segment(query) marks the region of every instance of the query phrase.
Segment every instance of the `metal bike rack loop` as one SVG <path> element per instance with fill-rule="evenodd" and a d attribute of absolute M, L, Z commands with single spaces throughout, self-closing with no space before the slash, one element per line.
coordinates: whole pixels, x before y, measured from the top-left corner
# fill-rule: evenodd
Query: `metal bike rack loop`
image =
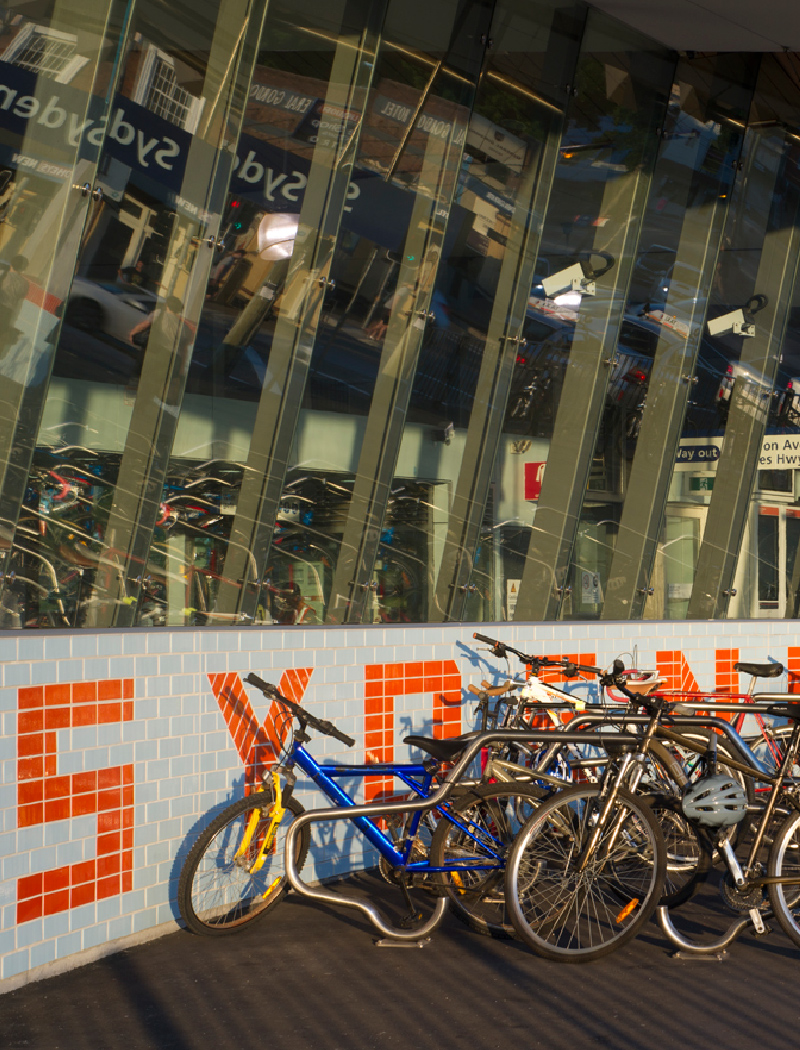
<path fill-rule="evenodd" d="M 443 919 L 449 901 L 444 897 L 438 899 L 433 914 L 425 923 L 412 930 L 401 930 L 387 923 L 374 905 L 323 889 L 312 887 L 301 879 L 295 863 L 295 841 L 303 826 L 316 822 L 350 819 L 360 816 L 372 817 L 434 808 L 448 799 L 456 785 L 480 750 L 491 743 L 538 740 L 563 743 L 584 743 L 601 747 L 606 743 L 611 743 L 635 746 L 640 740 L 636 735 L 616 732 L 606 733 L 577 732 L 529 729 L 492 730 L 476 735 L 471 741 L 439 790 L 431 796 L 413 802 L 372 803 L 343 807 L 309 810 L 292 822 L 288 830 L 285 843 L 285 871 L 290 884 L 299 895 L 330 904 L 341 905 L 357 909 L 367 916 L 376 928 L 387 937 L 406 942 L 421 940 L 436 928 Z"/>

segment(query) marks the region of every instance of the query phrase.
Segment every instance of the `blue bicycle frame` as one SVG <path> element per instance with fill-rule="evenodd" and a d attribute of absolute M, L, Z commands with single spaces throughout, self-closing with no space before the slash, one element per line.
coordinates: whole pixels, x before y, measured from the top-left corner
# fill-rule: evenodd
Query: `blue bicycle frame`
<path fill-rule="evenodd" d="M 413 812 L 401 850 L 397 849 L 393 841 L 367 816 L 353 816 L 352 821 L 392 867 L 402 869 L 411 873 L 443 873 L 459 871 L 491 871 L 504 867 L 503 846 L 500 840 L 489 836 L 485 831 L 459 819 L 452 811 L 448 802 L 432 807 L 442 819 L 446 819 L 475 842 L 487 856 L 487 864 L 450 864 L 438 867 L 426 861 L 410 863 L 410 857 L 421 819 L 426 811 L 421 809 Z M 359 805 L 335 780 L 350 777 L 391 776 L 401 781 L 421 798 L 429 798 L 434 775 L 423 763 L 390 763 L 351 765 L 318 763 L 302 745 L 294 742 L 284 766 L 288 769 L 298 766 L 337 806 L 350 807 Z"/>

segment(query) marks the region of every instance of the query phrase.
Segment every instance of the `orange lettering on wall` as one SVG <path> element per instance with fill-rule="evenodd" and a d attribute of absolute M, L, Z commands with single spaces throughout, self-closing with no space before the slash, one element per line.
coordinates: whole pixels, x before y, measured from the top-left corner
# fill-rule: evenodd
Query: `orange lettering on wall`
<path fill-rule="evenodd" d="M 110 680 L 22 688 L 18 690 L 18 828 L 23 828 L 84 815 L 98 814 L 96 858 L 17 879 L 17 923 L 25 922 L 132 890 L 134 793 L 132 764 L 59 776 L 57 766 L 57 731 L 133 720 L 133 679 Z"/>
<path fill-rule="evenodd" d="M 239 674 L 235 672 L 208 674 L 213 693 L 218 703 L 240 758 L 245 767 L 245 794 L 249 794 L 254 785 L 260 784 L 263 771 L 275 760 L 282 750 L 293 719 L 285 707 L 273 699 L 263 724 L 258 722 Z M 285 697 L 298 703 L 302 700 L 313 668 L 302 668 L 283 672 L 278 688 Z"/>
<path fill-rule="evenodd" d="M 461 675 L 454 660 L 387 664 L 367 665 L 365 669 L 365 712 L 364 733 L 367 762 L 391 762 L 394 758 L 394 697 L 426 693 L 433 695 L 433 736 L 438 739 L 448 739 L 461 733 Z M 392 777 L 376 776 L 365 778 L 365 802 L 392 796 L 396 785 Z"/>
<path fill-rule="evenodd" d="M 787 652 L 788 692 L 794 694 L 800 693 L 800 647 L 794 646 L 789 646 Z"/>

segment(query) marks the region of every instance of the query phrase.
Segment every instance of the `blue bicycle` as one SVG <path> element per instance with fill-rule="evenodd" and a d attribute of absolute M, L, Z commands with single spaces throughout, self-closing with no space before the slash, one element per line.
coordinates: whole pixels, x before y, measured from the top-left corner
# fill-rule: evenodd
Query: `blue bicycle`
<path fill-rule="evenodd" d="M 329 722 L 316 717 L 252 673 L 244 680 L 281 705 L 292 731 L 282 753 L 264 776 L 262 789 L 229 805 L 205 828 L 188 855 L 179 879 L 178 900 L 182 919 L 191 931 L 212 936 L 230 933 L 272 910 L 292 886 L 300 895 L 360 909 L 387 938 L 418 941 L 442 922 L 449 899 L 457 903 L 457 912 L 481 932 L 506 936 L 512 929 L 505 905 L 503 883 L 505 860 L 518 831 L 539 805 L 546 792 L 528 783 L 468 783 L 461 779 L 488 738 L 485 732 L 444 740 L 409 735 L 404 742 L 427 753 L 421 762 L 369 764 L 318 763 L 305 747 L 309 728 L 352 747 L 356 742 Z M 348 818 L 379 852 L 381 873 L 401 890 L 408 910 L 398 926 L 385 921 L 373 904 L 303 882 L 298 874 L 309 853 L 311 822 Z M 338 781 L 377 775 L 398 779 L 412 794 L 397 801 L 357 804 Z M 297 769 L 317 785 L 332 803 L 332 807 L 306 812 L 293 795 Z M 421 887 L 436 899 L 432 914 L 425 918 L 413 904 L 408 890 Z"/>

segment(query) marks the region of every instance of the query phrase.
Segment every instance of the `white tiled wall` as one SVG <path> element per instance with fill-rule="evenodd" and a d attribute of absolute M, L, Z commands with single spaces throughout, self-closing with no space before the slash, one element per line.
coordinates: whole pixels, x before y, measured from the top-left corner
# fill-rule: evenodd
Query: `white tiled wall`
<path fill-rule="evenodd" d="M 351 752 L 328 738 L 314 737 L 313 753 L 361 762 L 365 749 L 365 707 L 378 665 L 397 665 L 386 676 L 423 674 L 422 681 L 401 688 L 384 731 L 393 738 L 397 759 L 407 754 L 401 738 L 410 731 L 432 733 L 435 719 L 430 673 L 443 661 L 454 661 L 463 686 L 493 675 L 501 678 L 505 667 L 475 647 L 472 630 L 496 636 L 526 651 L 547 654 L 582 654 L 603 666 L 621 654 L 629 666 L 635 651 L 638 667 L 655 668 L 658 653 L 681 653 L 702 690 L 719 685 L 719 651 L 734 650 L 738 660 L 800 662 L 794 622 L 658 623 L 586 625 L 413 626 L 247 630 L 150 630 L 0 634 L 0 768 L 0 919 L 0 990 L 89 956 L 111 942 L 173 927 L 177 914 L 174 897 L 181 861 L 207 814 L 243 793 L 243 766 L 208 676 L 253 670 L 276 685 L 287 670 L 313 668 L 301 702 L 358 739 Z M 45 720 L 57 708 L 64 716 L 47 738 L 44 782 L 76 784 L 77 775 L 126 768 L 133 820 L 131 871 L 119 881 L 119 892 L 85 890 L 90 900 L 70 906 L 71 896 L 51 897 L 43 913 L 19 922 L 19 887 L 42 873 L 71 870 L 98 859 L 98 818 L 95 812 L 46 819 L 23 807 L 23 785 L 32 774 L 21 753 L 36 736 L 23 716 L 40 694 L 35 687 L 43 687 Z M 121 682 L 133 700 L 123 719 L 79 725 L 79 715 L 63 713 L 82 705 L 87 683 Z M 339 823 L 335 840 L 313 850 L 314 873 L 321 877 L 363 866 L 366 854 L 349 827 Z M 259 723 L 269 707 L 259 693 L 246 690 Z M 464 730 L 471 725 L 471 705 L 465 700 L 461 713 Z M 298 795 L 307 807 L 315 802 L 298 784 Z M 771 689 L 786 688 L 786 676 L 768 683 Z"/>

